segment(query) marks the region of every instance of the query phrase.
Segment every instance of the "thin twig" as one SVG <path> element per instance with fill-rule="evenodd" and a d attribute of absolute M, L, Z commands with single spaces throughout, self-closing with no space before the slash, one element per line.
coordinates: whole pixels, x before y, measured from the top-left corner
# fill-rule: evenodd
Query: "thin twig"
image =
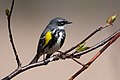
<path fill-rule="evenodd" d="M 16 50 L 13 39 L 10 25 L 10 21 L 13 9 L 14 5 L 14 1 L 16 0 L 12 0 L 12 5 L 11 6 L 10 13 L 11 14 L 7 15 L 8 23 L 8 27 L 10 40 L 12 47 L 13 48 L 16 59 L 18 66 L 18 68 L 10 74 L 1 80 L 9 80 L 16 76 L 17 75 L 29 69 L 44 65 L 48 64 L 50 62 L 54 61 L 59 60 L 59 57 L 56 57 L 54 56 L 44 61 L 41 61 L 33 64 L 29 64 L 24 66 L 21 66 L 21 63 Z M 78 46 L 86 41 L 99 31 L 100 31 L 105 28 L 109 26 L 109 24 L 106 24 L 106 25 L 97 29 L 93 32 L 91 34 L 78 44 L 70 49 L 64 52 L 65 55 L 76 48 Z M 108 38 L 99 43 L 95 48 L 94 46 L 91 48 L 87 50 L 89 51 L 86 51 L 86 50 L 80 53 L 73 54 L 72 57 L 74 58 L 76 56 L 80 56 L 89 52 L 103 45 L 109 41 L 112 38 L 114 37 L 110 37 L 110 38 Z M 83 67 L 83 71 L 85 67 L 85 69 L 88 67 L 86 63 L 86 65 L 87 66 Z M 113 35 L 115 35 L 119 32 L 117 32 Z M 71 54 L 69 57 L 71 58 Z"/>
<path fill-rule="evenodd" d="M 84 64 L 80 62 L 73 58 L 71 59 L 80 65 L 84 66 Z"/>
<path fill-rule="evenodd" d="M 83 40 L 79 43 L 73 47 L 68 50 L 63 53 L 66 54 L 70 52 L 76 48 L 81 44 L 85 42 L 89 39 L 95 34 L 105 28 L 109 26 L 109 24 L 107 24 L 102 27 L 100 27 L 93 32 L 89 35 Z"/>
<path fill-rule="evenodd" d="M 120 32 L 120 29 L 118 30 L 111 35 L 105 39 L 96 44 L 92 46 L 88 49 L 78 53 L 76 53 L 72 56 L 80 56 L 85 54 L 99 47 L 104 45 L 105 44 L 110 40 L 117 34 Z"/>
<path fill-rule="evenodd" d="M 116 34 L 104 47 L 98 52 L 96 54 L 91 60 L 90 58 L 90 61 L 86 64 L 77 72 L 68 80 L 73 80 L 74 79 L 81 73 L 87 69 L 98 57 L 108 48 L 111 44 L 117 40 L 118 37 L 119 39 L 120 35 L 120 32 Z"/>
<path fill-rule="evenodd" d="M 44 61 L 41 61 L 33 64 L 30 64 L 30 65 L 25 65 L 25 66 L 23 66 L 21 68 L 17 69 L 10 74 L 1 80 L 8 80 L 11 79 L 17 75 L 27 70 L 32 68 L 38 67 L 38 66 L 43 66 L 43 65 L 46 65 L 46 62 L 48 64 L 49 62 L 58 61 L 60 58 L 58 56 L 56 57 L 56 56 L 54 56 Z M 116 31 L 114 34 L 111 35 L 108 37 L 109 39 L 107 39 L 107 41 L 106 40 L 101 41 L 101 44 L 104 44 L 106 43 L 115 37 L 116 35 L 120 34 L 120 30 Z M 79 56 L 82 54 L 82 52 L 73 55 L 72 57 L 74 58 L 74 57 Z M 71 59 L 71 55 L 65 57 L 65 59 Z M 88 65 L 87 66 L 84 66 L 84 68 L 81 69 L 81 71 L 84 71 L 84 68 L 87 68 L 88 67 Z M 119 37 L 117 36 L 116 40 Z M 89 51 L 92 51 L 93 49 L 90 50 Z M 83 54 L 86 54 L 83 52 Z M 96 47 L 97 49 L 98 47 Z M 111 38 L 111 37 L 113 37 Z M 6 79 L 6 78 L 8 78 Z M 111 44 L 110 45 L 111 45 Z M 102 46 L 102 45 L 101 45 Z M 100 47 L 100 46 L 99 46 Z M 108 46 L 109 47 L 109 46 Z M 88 51 L 87 51 L 88 52 Z M 67 54 L 66 54 L 67 55 Z M 87 63 L 88 64 L 88 63 Z M 86 65 L 86 64 L 85 64 Z"/>
<path fill-rule="evenodd" d="M 43 60 L 33 64 L 29 64 L 21 67 L 22 68 L 18 68 L 10 74 L 1 80 L 10 80 L 11 79 L 20 73 L 21 73 L 29 69 L 34 68 L 40 66 L 47 65 L 45 64 L 53 61 L 54 61 L 55 57 L 55 56 L 46 60 Z"/>
<path fill-rule="evenodd" d="M 13 38 L 10 25 L 11 21 L 11 19 L 10 21 L 13 10 L 14 4 L 14 0 L 12 0 L 12 2 L 10 12 L 8 16 L 7 14 L 8 24 L 8 28 L 10 41 L 15 55 L 18 67 L 18 68 L 21 67 L 21 63 L 19 58 L 15 47 Z"/>

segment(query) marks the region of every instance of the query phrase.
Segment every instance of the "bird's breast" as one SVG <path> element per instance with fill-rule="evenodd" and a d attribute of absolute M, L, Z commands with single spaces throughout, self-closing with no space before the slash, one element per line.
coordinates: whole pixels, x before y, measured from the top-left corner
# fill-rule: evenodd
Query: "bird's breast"
<path fill-rule="evenodd" d="M 59 50 L 62 46 L 64 42 L 65 37 L 65 33 L 62 31 L 57 31 L 53 34 L 54 36 L 52 38 L 51 43 L 50 41 L 49 47 L 48 47 L 44 50 L 45 52 L 45 54 L 51 54 Z"/>

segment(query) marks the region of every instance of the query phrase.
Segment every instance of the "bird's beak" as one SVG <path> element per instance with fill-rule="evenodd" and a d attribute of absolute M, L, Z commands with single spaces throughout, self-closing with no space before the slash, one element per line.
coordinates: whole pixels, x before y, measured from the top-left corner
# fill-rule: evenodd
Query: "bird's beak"
<path fill-rule="evenodd" d="M 74 22 L 70 22 L 68 20 L 66 24 L 72 24 Z"/>

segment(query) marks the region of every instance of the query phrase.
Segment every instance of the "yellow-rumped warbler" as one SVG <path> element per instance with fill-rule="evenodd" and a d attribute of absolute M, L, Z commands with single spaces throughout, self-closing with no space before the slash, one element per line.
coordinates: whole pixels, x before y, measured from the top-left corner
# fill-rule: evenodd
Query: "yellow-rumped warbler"
<path fill-rule="evenodd" d="M 66 24 L 70 24 L 73 22 L 70 22 L 65 19 L 61 17 L 57 17 L 53 19 L 52 19 L 45 29 L 44 29 L 43 33 L 42 33 L 38 44 L 37 53 L 34 58 L 30 63 L 31 64 L 37 62 L 41 55 L 43 55 L 47 54 L 46 57 L 46 59 L 50 58 L 51 55 L 55 52 L 59 50 L 62 46 L 64 42 L 66 36 L 65 29 L 64 28 Z"/>

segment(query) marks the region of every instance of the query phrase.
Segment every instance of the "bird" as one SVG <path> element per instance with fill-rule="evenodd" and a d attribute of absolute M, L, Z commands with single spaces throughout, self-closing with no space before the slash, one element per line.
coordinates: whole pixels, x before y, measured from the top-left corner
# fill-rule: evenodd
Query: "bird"
<path fill-rule="evenodd" d="M 33 59 L 30 63 L 31 64 L 38 62 L 39 58 L 43 55 L 43 60 L 44 58 L 47 59 L 51 57 L 52 54 L 56 52 L 62 47 L 66 37 L 65 27 L 68 23 L 69 24 L 73 23 L 61 17 L 56 17 L 52 19 L 43 31 L 40 37 L 37 49 L 37 53 Z M 46 54 L 46 58 L 45 58 L 45 54 Z"/>

